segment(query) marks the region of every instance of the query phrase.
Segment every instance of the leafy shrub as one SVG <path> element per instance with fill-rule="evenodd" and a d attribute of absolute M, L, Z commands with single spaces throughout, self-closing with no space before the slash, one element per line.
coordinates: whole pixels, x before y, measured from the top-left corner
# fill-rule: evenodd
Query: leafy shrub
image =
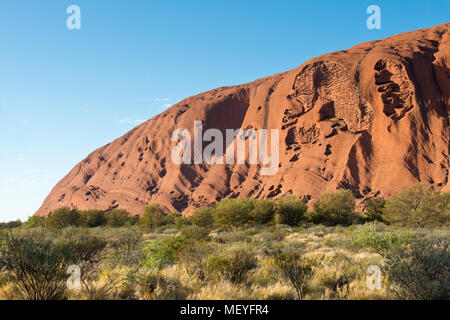
<path fill-rule="evenodd" d="M 231 282 L 236 284 L 244 282 L 247 278 L 249 272 L 256 267 L 257 259 L 253 249 L 247 245 L 237 244 L 227 248 L 222 254 L 214 254 L 209 256 L 206 267 L 207 271 L 210 276 L 223 278 Z"/>
<path fill-rule="evenodd" d="M 416 237 L 412 232 L 406 231 L 377 231 L 376 224 L 368 224 L 358 230 L 352 240 L 351 243 L 352 246 L 358 248 L 370 248 L 379 254 L 384 255 L 400 247 L 405 246 L 411 243 Z"/>
<path fill-rule="evenodd" d="M 40 227 L 45 227 L 47 218 L 44 216 L 39 216 L 35 215 L 30 217 L 29 217 L 27 221 L 23 224 L 27 227 L 33 228 Z"/>
<path fill-rule="evenodd" d="M 19 220 L 14 220 L 16 221 L 12 221 L 0 223 L 0 230 L 11 229 L 17 228 L 21 226 L 22 224 L 23 223 Z"/>
<path fill-rule="evenodd" d="M 388 273 L 388 278 L 391 285 L 389 288 L 390 292 L 399 298 L 427 300 L 446 300 L 450 299 L 450 258 L 449 245 L 448 241 L 433 241 L 431 242 L 419 242 L 412 245 L 408 248 L 402 248 L 397 250 L 389 255 L 386 262 L 386 269 Z"/>
<path fill-rule="evenodd" d="M 80 233 L 76 237 L 62 242 L 68 246 L 71 250 L 72 254 L 72 261 L 76 263 L 84 262 L 85 261 L 89 262 L 93 262 L 96 255 L 104 249 L 106 245 L 105 241 L 95 236 L 90 235 L 86 233 Z"/>
<path fill-rule="evenodd" d="M 450 222 L 450 193 L 444 193 L 440 194 L 436 191 L 421 184 L 418 184 L 411 187 L 403 189 L 387 200 L 386 206 L 384 210 L 385 219 L 390 223 L 410 227 L 428 227 L 448 225 Z"/>
<path fill-rule="evenodd" d="M 65 298 L 66 292 L 67 268 L 70 264 L 72 259 L 71 248 L 64 244 L 53 243 L 52 241 L 39 241 L 24 237 L 18 237 L 12 234 L 6 234 L 0 240 L 0 269 L 5 269 L 10 272 L 12 285 L 16 294 L 23 299 L 30 300 L 53 300 Z"/>
<path fill-rule="evenodd" d="M 364 204 L 364 209 L 363 209 L 366 216 L 366 221 L 370 222 L 377 221 L 383 222 L 384 221 L 383 216 L 383 211 L 385 207 L 387 201 L 383 198 L 379 197 L 380 198 L 376 198 L 368 199 Z"/>
<path fill-rule="evenodd" d="M 275 220 L 278 224 L 282 224 L 292 226 L 298 226 L 305 219 L 304 216 L 307 211 L 307 206 L 303 201 L 299 201 L 294 197 L 292 196 L 283 197 L 278 200 L 276 213 Z"/>
<path fill-rule="evenodd" d="M 294 288 L 296 292 L 297 296 L 299 300 L 303 299 L 309 287 L 310 281 L 313 275 L 313 270 L 311 264 L 296 254 L 292 254 L 280 253 L 276 258 L 276 264 L 284 277 L 289 281 Z"/>
<path fill-rule="evenodd" d="M 252 224 L 260 225 L 267 224 L 273 221 L 275 214 L 275 205 L 274 201 L 270 200 L 262 199 L 253 199 L 253 208 L 250 213 L 250 219 L 249 219 Z"/>
<path fill-rule="evenodd" d="M 251 216 L 250 214 L 254 207 L 252 199 L 245 199 L 227 199 L 219 202 L 216 206 L 213 212 L 214 223 L 216 227 L 225 229 L 229 229 L 235 227 L 243 226 L 249 223 Z"/>
<path fill-rule="evenodd" d="M 174 217 L 174 224 L 176 229 L 179 230 L 183 229 L 184 227 L 192 225 L 191 221 L 186 217 L 182 215 L 178 214 L 178 215 Z"/>
<path fill-rule="evenodd" d="M 161 226 L 173 223 L 173 216 L 169 216 L 165 214 L 163 210 L 157 205 L 153 204 L 154 205 L 148 205 L 144 207 L 144 213 L 139 219 L 139 225 L 143 230 L 148 231 L 152 231 Z"/>
<path fill-rule="evenodd" d="M 314 205 L 314 211 L 311 216 L 312 222 L 329 226 L 342 225 L 349 225 L 355 222 L 356 216 L 354 212 L 355 208 L 355 199 L 350 190 L 339 190 L 334 193 L 323 193 Z"/>
<path fill-rule="evenodd" d="M 181 230 L 181 235 L 189 239 L 196 240 L 203 240 L 207 239 L 210 232 L 209 229 L 195 225 L 190 225 L 192 226 L 187 226 L 182 229 Z"/>
<path fill-rule="evenodd" d="M 105 225 L 107 220 L 105 212 L 100 210 L 96 210 L 92 209 L 93 210 L 81 211 L 80 213 L 82 226 L 89 227 L 96 227 Z"/>
<path fill-rule="evenodd" d="M 67 207 L 61 207 L 49 213 L 49 215 L 46 221 L 46 227 L 50 229 L 62 229 L 71 226 L 79 226 L 81 222 L 81 219 L 79 211 L 75 209 L 71 209 Z"/>
<path fill-rule="evenodd" d="M 166 266 L 174 264 L 177 258 L 178 253 L 186 246 L 191 243 L 191 241 L 181 236 L 166 239 L 162 239 L 154 240 L 144 247 L 143 252 L 146 258 L 141 262 L 145 267 L 160 270 L 164 269 Z"/>
<path fill-rule="evenodd" d="M 126 210 L 120 209 L 114 209 L 109 212 L 106 213 L 106 221 L 108 226 L 113 227 L 121 227 L 127 225 L 129 221 L 130 215 Z"/>
<path fill-rule="evenodd" d="M 189 221 L 193 224 L 204 228 L 213 228 L 214 224 L 214 219 L 213 214 L 214 208 L 210 207 L 204 207 L 195 211 L 193 215 L 189 217 Z"/>
<path fill-rule="evenodd" d="M 98 236 L 107 241 L 107 250 L 105 258 L 101 262 L 110 268 L 113 268 L 117 266 L 138 266 L 144 258 L 143 249 L 143 235 L 137 227 L 124 227 L 122 228 L 105 230 L 107 231 L 102 234 L 97 233 Z"/>

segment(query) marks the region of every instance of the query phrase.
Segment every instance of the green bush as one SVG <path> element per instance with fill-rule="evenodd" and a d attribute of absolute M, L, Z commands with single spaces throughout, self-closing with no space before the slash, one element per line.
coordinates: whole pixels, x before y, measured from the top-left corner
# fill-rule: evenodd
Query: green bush
<path fill-rule="evenodd" d="M 114 209 L 106 213 L 106 224 L 111 227 L 120 227 L 128 225 L 130 217 L 130 215 L 126 210 L 120 209 Z"/>
<path fill-rule="evenodd" d="M 187 245 L 191 244 L 191 241 L 181 236 L 165 239 L 160 239 L 151 241 L 148 245 L 144 247 L 143 252 L 145 257 L 142 263 L 145 267 L 160 270 L 164 269 L 166 266 L 174 264 L 177 258 L 178 253 Z"/>
<path fill-rule="evenodd" d="M 410 187 L 405 188 L 400 191 L 389 199 L 387 201 L 384 211 L 384 217 L 389 223 L 408 227 L 429 227 L 450 225 L 450 193 L 444 193 L 440 194 L 436 191 L 421 184 Z"/>
<path fill-rule="evenodd" d="M 387 201 L 383 198 L 379 197 L 380 198 L 376 198 L 368 199 L 364 204 L 364 213 L 366 216 L 366 221 L 369 222 L 378 221 L 382 222 L 384 221 L 383 216 L 383 211 L 385 207 Z"/>
<path fill-rule="evenodd" d="M 390 285 L 389 290 L 395 297 L 403 299 L 436 300 L 446 300 L 450 299 L 450 254 L 448 241 L 434 241 L 430 242 L 419 242 L 412 245 L 408 248 L 402 248 L 397 250 L 389 255 L 386 262 L 386 268 Z"/>
<path fill-rule="evenodd" d="M 225 249 L 223 253 L 210 255 L 206 264 L 207 273 L 213 278 L 222 278 L 236 284 L 244 282 L 247 278 L 249 272 L 257 266 L 257 259 L 253 249 L 247 245 L 236 244 Z"/>
<path fill-rule="evenodd" d="M 40 227 L 45 227 L 47 218 L 44 216 L 39 216 L 35 215 L 30 217 L 29 217 L 27 221 L 23 224 L 27 227 L 35 228 Z"/>
<path fill-rule="evenodd" d="M 407 245 L 413 242 L 417 238 L 412 232 L 406 231 L 377 231 L 376 224 L 368 224 L 358 230 L 352 240 L 351 243 L 352 246 L 358 248 L 370 248 L 381 255 L 386 255 L 391 251 Z"/>
<path fill-rule="evenodd" d="M 84 232 L 80 232 L 77 236 L 67 240 L 62 240 L 62 243 L 66 244 L 71 249 L 72 253 L 72 258 L 73 262 L 77 263 L 86 262 L 94 262 L 96 257 L 106 246 L 106 241 L 97 237 Z"/>
<path fill-rule="evenodd" d="M 262 199 L 253 199 L 253 208 L 250 213 L 250 219 L 249 219 L 252 224 L 258 225 L 262 225 L 270 223 L 273 221 L 275 215 L 276 209 L 274 201 L 270 200 Z"/>
<path fill-rule="evenodd" d="M 208 236 L 210 232 L 210 230 L 206 228 L 197 226 L 198 225 L 190 225 L 192 226 L 187 226 L 181 229 L 181 235 L 189 239 L 196 240 L 204 240 L 208 239 Z"/>
<path fill-rule="evenodd" d="M 307 208 L 306 204 L 302 201 L 297 200 L 294 196 L 288 196 L 287 197 L 283 197 L 277 201 L 277 205 L 275 219 L 276 223 L 281 224 L 292 226 L 299 226 L 301 222 L 305 220 L 305 213 L 307 212 Z"/>
<path fill-rule="evenodd" d="M 158 205 L 154 204 L 152 205 L 148 205 L 144 207 L 144 211 L 143 215 L 139 219 L 139 225 L 143 230 L 148 231 L 153 231 L 157 228 L 166 225 L 174 223 L 174 218 L 172 214 L 172 216 L 166 215 L 162 209 Z"/>
<path fill-rule="evenodd" d="M 313 223 L 321 224 L 329 226 L 343 225 L 346 226 L 354 223 L 357 219 L 355 212 L 355 199 L 351 191 L 347 190 L 339 190 L 334 193 L 323 193 L 314 205 L 314 211 L 311 215 L 311 219 Z"/>
<path fill-rule="evenodd" d="M 204 207 L 195 211 L 193 215 L 189 217 L 189 221 L 193 224 L 204 228 L 213 228 L 214 224 L 214 219 L 213 214 L 214 208 L 212 207 Z"/>
<path fill-rule="evenodd" d="M 254 203 L 252 199 L 242 198 L 244 199 L 227 199 L 219 202 L 214 209 L 213 213 L 214 223 L 216 227 L 225 229 L 229 229 L 233 227 L 238 227 L 243 226 L 249 223 L 251 217 L 250 213 L 254 208 Z"/>
<path fill-rule="evenodd" d="M 46 221 L 46 227 L 53 230 L 66 228 L 70 226 L 79 226 L 81 223 L 81 219 L 79 211 L 75 209 L 71 209 L 67 207 L 61 207 L 49 213 L 49 215 Z"/>
<path fill-rule="evenodd" d="M 4 230 L 17 228 L 21 226 L 22 224 L 23 223 L 19 220 L 14 220 L 16 221 L 12 221 L 1 223 L 0 224 L 0 230 Z"/>
<path fill-rule="evenodd" d="M 51 241 L 38 241 L 32 238 L 22 237 L 11 234 L 6 234 L 0 240 L 0 269 L 5 269 L 10 272 L 11 276 L 10 280 L 13 286 L 14 291 L 21 299 L 32 300 L 51 300 L 64 299 L 66 296 L 67 267 L 71 264 L 72 258 L 71 248 L 65 244 L 55 243 Z"/>
<path fill-rule="evenodd" d="M 96 210 L 92 209 L 93 210 L 82 211 L 80 212 L 81 220 L 81 225 L 85 227 L 96 227 L 105 225 L 107 221 L 105 212 L 100 210 Z"/>

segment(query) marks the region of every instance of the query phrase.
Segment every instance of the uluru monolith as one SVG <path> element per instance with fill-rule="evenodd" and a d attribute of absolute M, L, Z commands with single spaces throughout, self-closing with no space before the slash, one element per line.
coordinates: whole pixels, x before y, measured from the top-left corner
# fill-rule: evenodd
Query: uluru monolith
<path fill-rule="evenodd" d="M 428 184 L 440 190 L 449 191 L 449 116 L 450 94 L 450 22 L 436 27 L 401 34 L 385 39 L 359 44 L 347 50 L 331 53 L 309 60 L 296 69 L 237 86 L 220 88 L 185 99 L 105 146 L 93 152 L 77 165 L 55 186 L 36 214 L 45 215 L 58 207 L 67 206 L 85 210 L 91 208 L 109 210 L 119 207 L 139 215 L 144 205 L 155 202 L 167 210 L 191 214 L 196 208 L 213 204 L 222 199 L 236 197 L 273 198 L 289 193 L 312 202 L 323 192 L 342 188 L 352 190 L 359 199 L 380 196 L 389 196 L 402 187 L 420 182 Z M 211 128 L 217 129 L 225 135 L 226 129 L 279 129 L 279 162 L 276 175 L 261 175 L 263 165 L 246 162 L 233 164 L 175 164 L 171 158 L 171 153 L 177 142 L 172 140 L 172 133 L 180 128 L 192 131 L 195 121 L 201 121 L 204 131 Z"/>

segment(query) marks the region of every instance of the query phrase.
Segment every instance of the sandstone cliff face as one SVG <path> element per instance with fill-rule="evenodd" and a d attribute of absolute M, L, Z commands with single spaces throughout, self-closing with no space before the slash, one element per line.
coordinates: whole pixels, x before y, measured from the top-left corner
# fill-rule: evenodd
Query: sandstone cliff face
<path fill-rule="evenodd" d="M 449 116 L 450 94 L 450 23 L 434 27 L 398 35 L 386 39 L 360 44 L 350 49 L 321 56 L 308 61 L 296 69 L 239 86 L 219 88 L 184 100 L 109 144 L 93 152 L 56 185 L 36 214 L 45 215 L 57 207 L 69 206 L 81 209 L 97 208 L 106 210 L 119 207 L 139 215 L 146 203 L 157 203 L 169 210 L 174 210 L 190 214 L 195 208 L 211 204 L 223 198 L 238 197 L 272 198 L 289 193 L 313 202 L 321 192 L 344 188 L 351 189 L 360 198 L 390 195 L 403 186 L 421 182 L 449 192 Z M 261 175 L 261 165 L 242 164 L 230 165 L 215 164 L 181 165 L 174 164 L 171 159 L 171 151 L 176 144 L 170 136 L 177 127 L 192 130 L 195 120 L 203 121 L 203 129 L 216 128 L 223 132 L 227 129 L 279 129 L 279 166 L 277 175 Z"/>

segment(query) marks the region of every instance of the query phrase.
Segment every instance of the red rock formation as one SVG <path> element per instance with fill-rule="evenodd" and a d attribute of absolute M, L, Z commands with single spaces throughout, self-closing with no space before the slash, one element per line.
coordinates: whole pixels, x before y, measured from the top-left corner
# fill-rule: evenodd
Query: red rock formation
<path fill-rule="evenodd" d="M 359 197 L 389 196 L 403 186 L 421 182 L 449 192 L 449 116 L 450 94 L 450 23 L 435 27 L 397 35 L 386 39 L 364 43 L 347 50 L 324 55 L 308 61 L 296 69 L 239 86 L 219 88 L 184 100 L 109 144 L 93 152 L 56 185 L 37 213 L 43 215 L 58 207 L 64 206 L 105 209 L 120 207 L 139 214 L 146 203 L 157 203 L 169 210 L 183 211 L 188 214 L 198 207 L 214 203 L 220 199 L 234 197 L 255 197 L 270 198 L 289 193 L 312 200 L 324 191 L 346 188 L 353 190 Z M 240 164 L 234 165 L 176 165 L 171 160 L 171 151 L 177 142 L 171 141 L 171 133 L 178 128 L 186 128 L 192 132 L 194 120 L 202 120 L 205 128 L 232 129 L 267 128 L 280 130 L 280 161 L 278 173 L 271 176 L 261 176 L 261 165 Z"/>

